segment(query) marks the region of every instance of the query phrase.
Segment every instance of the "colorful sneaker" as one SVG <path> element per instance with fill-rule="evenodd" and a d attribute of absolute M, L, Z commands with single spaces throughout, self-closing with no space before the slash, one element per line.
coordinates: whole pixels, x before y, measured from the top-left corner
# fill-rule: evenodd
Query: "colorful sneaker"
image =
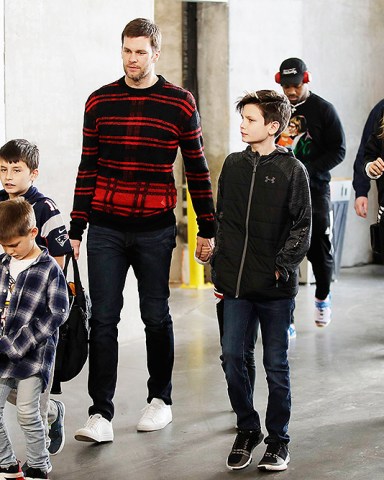
<path fill-rule="evenodd" d="M 26 469 L 25 476 L 25 480 L 33 480 L 44 479 L 48 479 L 48 473 L 38 468 L 29 467 Z"/>
<path fill-rule="evenodd" d="M 325 300 L 320 300 L 315 297 L 315 322 L 318 327 L 326 327 L 331 321 L 331 295 L 329 294 Z"/>
<path fill-rule="evenodd" d="M 92 442 L 100 443 L 103 442 L 112 442 L 114 438 L 112 423 L 106 419 L 100 414 L 91 415 L 84 426 L 76 431 L 74 438 L 79 441 Z"/>
<path fill-rule="evenodd" d="M 65 414 L 65 406 L 63 402 L 57 400 L 51 399 L 51 401 L 55 403 L 57 407 L 57 412 L 58 412 L 56 420 L 51 424 L 49 431 L 50 445 L 48 449 L 51 455 L 55 455 L 61 452 L 64 446 L 65 442 L 64 420 Z"/>
<path fill-rule="evenodd" d="M 293 323 L 291 323 L 288 330 L 288 336 L 289 340 L 295 339 L 297 335 L 296 332 L 295 324 Z"/>
<path fill-rule="evenodd" d="M 143 413 L 141 417 L 137 426 L 137 431 L 143 431 L 145 432 L 154 431 L 162 429 L 169 424 L 172 420 L 172 413 L 170 405 L 165 404 L 163 400 L 157 398 L 153 398 L 151 402 L 143 409 Z"/>
<path fill-rule="evenodd" d="M 266 451 L 263 457 L 258 464 L 258 469 L 263 470 L 282 471 L 287 469 L 287 466 L 290 461 L 290 457 L 288 447 L 288 445 L 284 443 L 272 443 L 267 445 Z"/>
<path fill-rule="evenodd" d="M 227 459 L 226 464 L 227 468 L 231 470 L 239 470 L 247 467 L 251 463 L 252 459 L 252 452 L 255 447 L 261 442 L 264 437 L 263 433 L 259 430 L 239 430 L 234 443 L 231 451 Z"/>
<path fill-rule="evenodd" d="M 6 480 L 17 479 L 24 480 L 24 477 L 23 472 L 20 466 L 20 465 L 19 461 L 17 464 L 11 465 L 7 467 L 1 467 L 0 465 L 0 480 Z"/>

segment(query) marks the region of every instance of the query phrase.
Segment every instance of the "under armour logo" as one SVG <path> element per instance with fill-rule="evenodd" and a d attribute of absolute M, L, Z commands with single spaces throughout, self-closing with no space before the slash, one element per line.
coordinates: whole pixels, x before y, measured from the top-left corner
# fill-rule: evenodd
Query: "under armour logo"
<path fill-rule="evenodd" d="M 272 182 L 270 183 L 275 183 L 275 177 L 269 178 L 271 177 L 267 176 L 265 178 L 265 183 Z"/>

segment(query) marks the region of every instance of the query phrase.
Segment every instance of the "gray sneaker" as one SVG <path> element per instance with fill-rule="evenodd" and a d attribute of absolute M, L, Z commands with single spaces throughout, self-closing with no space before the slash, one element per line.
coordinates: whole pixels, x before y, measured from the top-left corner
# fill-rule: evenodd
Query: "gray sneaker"
<path fill-rule="evenodd" d="M 52 455 L 56 455 L 61 452 L 64 446 L 65 442 L 64 418 L 65 416 L 65 406 L 63 402 L 57 400 L 51 399 L 56 404 L 58 413 L 56 420 L 51 424 L 49 431 L 50 445 L 48 449 L 51 456 Z"/>

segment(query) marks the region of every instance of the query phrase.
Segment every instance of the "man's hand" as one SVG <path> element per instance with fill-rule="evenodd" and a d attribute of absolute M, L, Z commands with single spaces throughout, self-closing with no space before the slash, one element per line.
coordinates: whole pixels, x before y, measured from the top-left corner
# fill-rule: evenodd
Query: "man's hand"
<path fill-rule="evenodd" d="M 367 218 L 368 206 L 368 198 L 363 196 L 360 196 L 355 199 L 354 207 L 357 215 L 363 218 Z"/>
<path fill-rule="evenodd" d="M 208 239 L 197 236 L 196 243 L 196 247 L 195 256 L 199 259 L 204 262 L 208 261 L 212 254 L 214 246 L 214 238 L 212 238 Z"/>
<path fill-rule="evenodd" d="M 74 252 L 74 256 L 76 260 L 78 260 L 80 252 L 80 248 L 81 242 L 80 240 L 76 240 L 70 239 L 70 242 Z"/>

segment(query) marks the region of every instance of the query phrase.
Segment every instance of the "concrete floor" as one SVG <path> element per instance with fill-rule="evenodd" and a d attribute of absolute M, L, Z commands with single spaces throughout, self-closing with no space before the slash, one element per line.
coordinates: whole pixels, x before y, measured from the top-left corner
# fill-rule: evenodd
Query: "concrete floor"
<path fill-rule="evenodd" d="M 383 385 L 384 347 L 383 309 L 384 303 L 383 284 L 384 266 L 368 266 L 342 270 L 338 281 L 333 284 L 333 321 L 327 329 L 318 329 L 313 322 L 313 304 L 314 286 L 300 286 L 295 315 L 298 334 L 290 347 L 293 408 L 290 426 L 291 444 L 291 462 L 286 472 L 274 473 L 259 472 L 256 466 L 264 451 L 263 443 L 254 450 L 254 462 L 242 472 L 231 472 L 225 468 L 225 460 L 235 437 L 235 417 L 229 406 L 225 382 L 218 359 L 219 351 L 214 301 L 211 290 L 172 289 L 171 307 L 175 325 L 176 353 L 174 375 L 173 412 L 174 422 L 160 432 L 137 433 L 135 427 L 145 403 L 147 377 L 143 339 L 121 346 L 119 380 L 116 397 L 116 415 L 114 421 L 115 442 L 98 446 L 73 440 L 73 432 L 86 421 L 89 400 L 86 390 L 86 371 L 63 387 L 63 394 L 57 397 L 66 403 L 66 446 L 60 454 L 52 458 L 53 470 L 50 478 L 54 480 L 112 479 L 159 480 L 219 480 L 235 478 L 250 479 L 265 477 L 287 480 L 380 480 L 384 478 L 384 389 Z M 256 388 L 255 404 L 264 418 L 266 399 L 265 377 L 260 361 L 260 346 L 258 342 L 257 362 L 259 375 Z M 10 430 L 18 456 L 23 462 L 23 440 L 12 410 L 7 408 Z"/>

